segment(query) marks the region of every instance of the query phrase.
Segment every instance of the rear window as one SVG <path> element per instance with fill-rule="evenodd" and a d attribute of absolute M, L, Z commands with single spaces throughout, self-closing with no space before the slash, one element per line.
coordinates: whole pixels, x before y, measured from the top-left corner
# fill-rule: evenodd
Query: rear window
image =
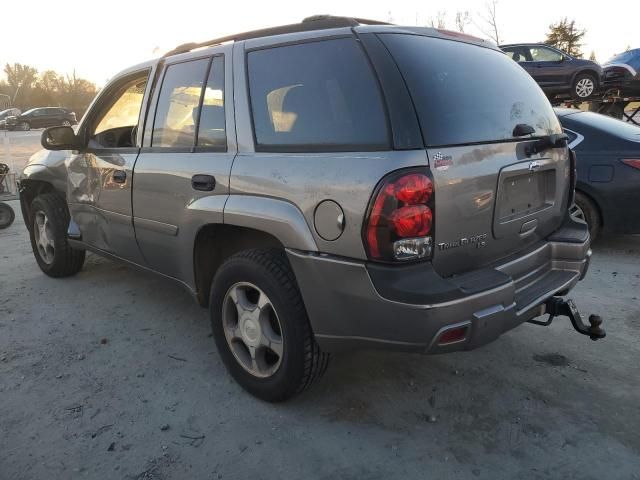
<path fill-rule="evenodd" d="M 425 142 L 429 146 L 436 146 L 511 140 L 513 136 L 513 129 L 518 124 L 528 124 L 534 128 L 536 137 L 561 132 L 561 127 L 548 101 L 534 80 L 516 63 L 501 52 L 460 42 L 407 34 L 380 34 L 381 38 L 395 59 L 406 81 L 417 110 Z"/>
<path fill-rule="evenodd" d="M 330 151 L 341 150 L 346 151 L 388 148 L 387 124 L 382 101 L 376 80 L 360 46 L 351 38 L 345 38 L 291 45 L 254 51 L 248 54 L 248 67 L 250 94 L 257 150 L 268 151 Z"/>
<path fill-rule="evenodd" d="M 592 112 L 580 112 L 569 116 L 570 120 L 578 124 L 584 125 L 586 127 L 602 131 L 622 139 L 640 142 L 640 127 L 634 125 L 612 117 Z"/>

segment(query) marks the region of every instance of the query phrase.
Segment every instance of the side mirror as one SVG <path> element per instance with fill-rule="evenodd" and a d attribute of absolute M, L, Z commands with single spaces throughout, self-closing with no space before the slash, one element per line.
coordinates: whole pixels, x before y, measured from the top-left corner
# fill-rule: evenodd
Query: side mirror
<path fill-rule="evenodd" d="M 67 126 L 56 126 L 54 127 L 50 127 L 44 130 L 41 137 L 41 145 L 48 150 L 75 150 L 80 148 L 80 141 L 71 127 Z"/>

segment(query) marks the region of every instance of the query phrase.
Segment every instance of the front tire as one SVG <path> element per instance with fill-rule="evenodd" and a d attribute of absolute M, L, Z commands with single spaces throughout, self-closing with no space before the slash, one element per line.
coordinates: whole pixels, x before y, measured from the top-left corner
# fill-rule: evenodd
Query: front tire
<path fill-rule="evenodd" d="M 575 205 L 571 213 L 573 217 L 585 221 L 588 225 L 591 241 L 594 241 L 599 235 L 601 228 L 601 220 L 599 211 L 595 204 L 585 195 L 579 192 L 576 192 L 575 197 Z"/>
<path fill-rule="evenodd" d="M 219 268 L 212 285 L 210 299 L 210 313 L 214 337 L 221 357 L 229 372 L 240 385 L 251 394 L 265 401 L 274 402 L 284 401 L 305 389 L 322 376 L 328 366 L 329 354 L 322 352 L 315 340 L 295 278 L 284 252 L 277 250 L 248 250 L 232 256 Z"/>
<path fill-rule="evenodd" d="M 53 277 L 65 277 L 73 275 L 81 270 L 85 259 L 85 251 L 72 248 L 68 243 L 67 233 L 70 217 L 66 202 L 56 193 L 47 193 L 38 196 L 32 202 L 30 219 L 31 225 L 29 230 L 32 249 L 36 260 L 41 270 L 47 275 Z"/>
<path fill-rule="evenodd" d="M 592 97 L 596 93 L 597 87 L 597 83 L 595 78 L 590 74 L 579 74 L 575 79 L 572 88 L 572 95 L 574 99 L 581 100 L 586 100 Z"/>
<path fill-rule="evenodd" d="M 31 126 L 29 122 L 22 122 L 20 125 L 20 130 L 25 131 L 29 131 L 31 128 Z"/>

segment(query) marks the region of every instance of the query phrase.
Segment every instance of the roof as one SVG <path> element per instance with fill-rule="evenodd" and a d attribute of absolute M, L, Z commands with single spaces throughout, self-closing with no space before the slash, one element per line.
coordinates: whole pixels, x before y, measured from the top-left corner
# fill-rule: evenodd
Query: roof
<path fill-rule="evenodd" d="M 479 38 L 462 33 L 447 30 L 422 27 L 401 27 L 385 22 L 355 17 L 343 17 L 327 15 L 315 15 L 304 19 L 299 23 L 267 28 L 220 37 L 204 42 L 192 42 L 181 45 L 166 53 L 163 57 L 186 53 L 196 49 L 209 47 L 232 41 L 239 41 L 288 34 L 330 29 L 349 28 L 358 31 L 370 31 L 366 28 L 377 27 L 388 32 L 394 32 L 398 29 L 405 33 L 412 33 L 444 38 L 480 45 L 492 48 L 497 48 L 491 43 Z"/>

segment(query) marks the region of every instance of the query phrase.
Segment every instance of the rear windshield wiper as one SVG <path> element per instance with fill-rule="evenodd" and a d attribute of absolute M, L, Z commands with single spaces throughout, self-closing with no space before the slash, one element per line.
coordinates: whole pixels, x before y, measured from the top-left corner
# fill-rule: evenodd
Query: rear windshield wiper
<path fill-rule="evenodd" d="M 533 142 L 526 145 L 525 150 L 525 154 L 528 156 L 539 153 L 549 148 L 556 148 L 563 147 L 567 145 L 568 136 L 563 133 L 559 134 L 552 134 L 541 137 L 537 139 Z M 532 135 L 535 133 L 535 129 L 531 126 L 527 124 L 517 124 L 513 131 L 513 137 L 519 137 L 527 135 Z"/>

